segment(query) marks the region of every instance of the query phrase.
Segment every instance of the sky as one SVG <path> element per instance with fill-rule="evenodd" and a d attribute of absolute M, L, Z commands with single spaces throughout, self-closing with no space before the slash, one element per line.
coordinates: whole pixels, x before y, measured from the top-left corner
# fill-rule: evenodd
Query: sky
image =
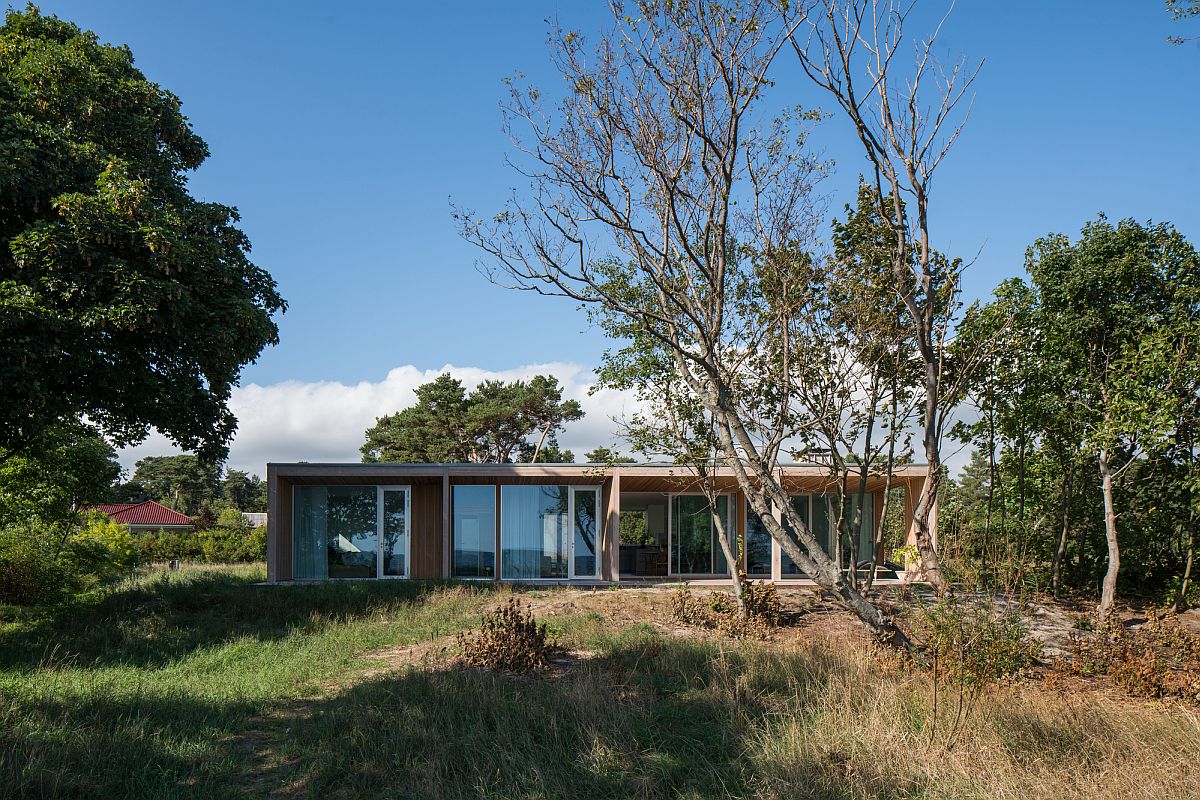
<path fill-rule="evenodd" d="M 42 0 L 41 9 L 92 30 L 105 42 L 128 45 L 145 75 L 179 96 L 194 128 L 209 144 L 211 156 L 189 181 L 196 196 L 238 207 L 255 262 L 272 272 L 290 309 L 279 319 L 281 342 L 247 367 L 230 405 L 241 421 L 228 466 L 263 474 L 266 461 L 352 461 L 373 418 L 411 404 L 413 388 L 447 369 L 471 385 L 486 377 L 513 378 L 551 371 L 590 413 L 560 438 L 577 453 L 614 442 L 613 417 L 630 410 L 630 400 L 612 392 L 590 397 L 591 372 L 607 342 L 569 301 L 535 297 L 492 285 L 477 269 L 478 254 L 455 233 L 451 202 L 486 213 L 497 210 L 518 180 L 504 162 L 509 147 L 498 112 L 506 78 L 519 72 L 553 92 L 546 47 L 547 19 L 586 33 L 601 31 L 608 8 L 604 2 L 313 3 Z M 1025 248 L 1050 231 L 1074 235 L 1095 215 L 1171 222 L 1193 241 L 1200 241 L 1200 150 L 1200 43 L 1170 47 L 1165 36 L 1182 31 L 1167 19 L 1160 0 L 1013 0 L 1003 3 L 960 0 L 942 32 L 940 56 L 983 63 L 967 128 L 936 179 L 931 217 L 938 249 L 973 262 L 963 286 L 967 299 L 986 298 L 1001 279 L 1022 274 Z M 849 201 L 864 163 L 850 129 L 836 117 L 818 130 L 815 142 L 836 169 L 824 187 L 835 210 Z M 822 99 L 786 59 L 777 72 L 772 102 L 820 107 Z M 144 455 L 173 453 L 166 439 L 156 435 L 120 455 L 126 469 Z M 925 30 L 949 4 L 922 0 L 917 30 Z"/>

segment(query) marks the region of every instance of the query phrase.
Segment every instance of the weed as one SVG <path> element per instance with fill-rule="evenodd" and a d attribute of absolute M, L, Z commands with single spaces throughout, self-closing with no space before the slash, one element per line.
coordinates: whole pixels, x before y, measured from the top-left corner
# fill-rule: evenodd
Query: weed
<path fill-rule="evenodd" d="M 1132 696 L 1160 699 L 1170 697 L 1200 703 L 1200 636 L 1182 629 L 1173 613 L 1162 615 L 1151 609 L 1146 624 L 1131 630 L 1113 615 L 1096 626 L 1096 636 L 1071 635 L 1070 659 L 1059 660 L 1058 666 L 1061 670 L 1078 675 L 1107 675 L 1118 686 Z"/>
<path fill-rule="evenodd" d="M 472 666 L 512 672 L 527 672 L 547 667 L 556 645 L 548 634 L 546 625 L 537 623 L 531 612 L 524 609 L 515 597 L 510 597 L 497 609 L 484 615 L 480 628 L 474 632 L 459 632 L 458 639 L 464 662 Z"/>

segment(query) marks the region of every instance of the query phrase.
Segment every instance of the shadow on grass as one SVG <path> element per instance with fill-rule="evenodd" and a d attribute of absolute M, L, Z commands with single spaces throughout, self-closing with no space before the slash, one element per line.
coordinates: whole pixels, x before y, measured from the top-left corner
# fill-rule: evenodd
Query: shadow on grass
<path fill-rule="evenodd" d="M 386 612 L 417 601 L 436 588 L 451 585 L 447 582 L 361 581 L 271 586 L 257 585 L 254 578 L 209 571 L 181 579 L 163 573 L 93 599 L 27 613 L 21 621 L 0 634 L 0 668 L 34 668 L 49 661 L 91 666 L 119 665 L 145 667 L 164 666 L 199 648 L 247 636 L 263 640 L 277 640 L 338 621 Z"/>
<path fill-rule="evenodd" d="M 325 697 L 271 706 L 231 700 L 202 702 L 186 696 L 87 701 L 45 697 L 7 705 L 0 696 L 0 780 L 13 797 L 326 797 L 515 798 L 718 797 L 895 798 L 956 796 L 919 775 L 891 774 L 887 753 L 840 752 L 820 720 L 830 686 L 845 678 L 837 659 L 760 653 L 676 639 L 637 626 L 613 633 L 602 654 L 550 676 L 515 676 L 442 665 L 380 675 Z M 1049 728 L 1031 740 L 1015 736 L 1012 748 L 1044 751 L 1044 738 L 1062 734 Z M 775 725 L 808 739 L 808 747 L 796 747 Z M 1015 710 L 1009 723 L 1026 727 Z"/>

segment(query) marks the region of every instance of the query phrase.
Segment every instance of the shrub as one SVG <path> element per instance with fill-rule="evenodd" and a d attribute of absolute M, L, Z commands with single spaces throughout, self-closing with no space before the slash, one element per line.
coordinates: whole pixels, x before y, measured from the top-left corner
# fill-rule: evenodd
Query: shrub
<path fill-rule="evenodd" d="M 200 560 L 203 556 L 203 551 L 197 534 L 189 533 L 185 534 L 161 531 L 154 533 L 145 533 L 136 537 L 136 544 L 140 559 L 144 562 L 177 560 Z"/>
<path fill-rule="evenodd" d="M 739 615 L 735 600 L 725 593 L 715 592 L 710 595 L 707 607 L 686 589 L 681 589 L 674 594 L 671 601 L 672 617 L 681 624 L 712 629 L 734 638 L 768 638 L 781 621 L 782 607 L 775 586 L 768 582 L 757 583 L 745 579 L 743 574 L 742 579 L 743 597 L 746 613 L 744 617 Z"/>
<path fill-rule="evenodd" d="M 102 583 L 114 580 L 124 575 L 140 561 L 140 553 L 135 540 L 126 527 L 115 522 L 105 515 L 93 512 L 85 520 L 83 529 L 69 538 L 63 549 L 61 558 L 65 563 L 66 568 L 82 578 Z"/>
<path fill-rule="evenodd" d="M 480 629 L 474 633 L 464 632 L 457 635 L 464 662 L 472 666 L 514 672 L 526 672 L 547 667 L 556 645 L 549 637 L 544 623 L 538 624 L 530 612 L 523 610 L 517 599 L 513 596 L 497 609 L 484 615 Z"/>
<path fill-rule="evenodd" d="M 925 653 L 934 660 L 941 678 L 964 685 L 977 686 L 1016 674 L 1036 663 L 1040 655 L 1040 646 L 1029 638 L 1027 625 L 1019 613 L 1012 611 L 998 612 L 991 603 L 970 603 L 944 597 L 934 605 L 924 608 L 919 615 L 917 622 L 924 641 Z"/>
<path fill-rule="evenodd" d="M 11 528 L 0 532 L 0 603 L 23 605 L 50 603 L 61 599 L 76 588 L 71 575 L 55 558 L 56 545 L 46 533 L 36 528 Z"/>
<path fill-rule="evenodd" d="M 1200 635 L 1183 630 L 1174 614 L 1160 615 L 1151 609 L 1146 624 L 1131 631 L 1112 615 L 1097 627 L 1094 637 L 1081 633 L 1071 635 L 1071 661 L 1060 662 L 1061 669 L 1076 674 L 1109 676 L 1115 684 L 1132 696 L 1160 699 L 1170 697 L 1184 699 L 1200 703 Z"/>

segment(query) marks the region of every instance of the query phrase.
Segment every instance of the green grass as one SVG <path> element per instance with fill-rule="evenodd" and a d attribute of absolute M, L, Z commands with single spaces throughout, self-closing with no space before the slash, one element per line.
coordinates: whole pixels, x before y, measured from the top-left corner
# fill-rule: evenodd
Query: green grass
<path fill-rule="evenodd" d="M 1189 714 L 1097 696 L 1060 696 L 1027 683 L 992 689 L 951 739 L 945 699 L 938 729 L 931 731 L 931 698 L 926 675 L 883 663 L 859 642 L 812 637 L 766 644 L 670 635 L 638 620 L 612 618 L 588 609 L 589 595 L 575 594 L 571 613 L 548 620 L 564 645 L 586 653 L 542 677 L 514 677 L 430 662 L 384 671 L 365 654 L 375 649 L 424 641 L 472 625 L 495 596 L 488 588 L 396 582 L 360 582 L 281 587 L 256 587 L 257 571 L 224 569 L 153 574 L 69 608 L 0 613 L 0 795 L 20 797 L 492 797 L 519 798 L 715 797 L 916 798 L 1184 797 L 1200 795 L 1200 732 Z"/>

